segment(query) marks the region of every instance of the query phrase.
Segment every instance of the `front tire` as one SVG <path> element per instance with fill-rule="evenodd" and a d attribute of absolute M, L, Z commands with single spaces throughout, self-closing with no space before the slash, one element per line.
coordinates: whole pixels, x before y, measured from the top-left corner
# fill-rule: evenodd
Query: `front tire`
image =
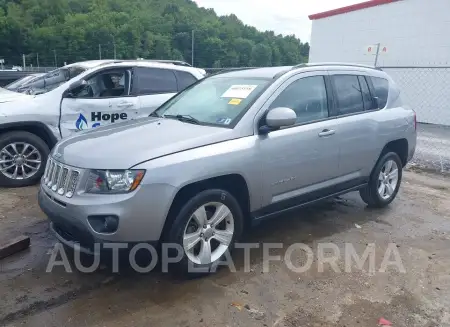
<path fill-rule="evenodd" d="M 175 268 L 173 272 L 187 276 L 195 276 L 210 273 L 212 268 L 228 253 L 233 249 L 235 243 L 241 236 L 243 229 L 243 216 L 241 208 L 238 202 L 233 195 L 224 190 L 218 189 L 210 189 L 199 193 L 186 202 L 178 213 L 164 241 L 166 243 L 174 243 L 180 246 L 183 250 L 183 256 L 181 260 L 175 264 Z"/>
<path fill-rule="evenodd" d="M 401 183 L 402 175 L 402 168 L 403 166 L 400 157 L 394 152 L 388 152 L 379 159 L 372 173 L 368 184 L 365 188 L 360 190 L 360 195 L 364 202 L 368 204 L 369 207 L 381 208 L 390 204 L 395 198 L 398 192 Z"/>
<path fill-rule="evenodd" d="M 40 138 L 32 133 L 21 131 L 14 131 L 0 135 L 0 186 L 9 187 L 22 187 L 36 184 L 44 173 L 46 161 L 49 153 L 49 149 L 46 143 Z"/>

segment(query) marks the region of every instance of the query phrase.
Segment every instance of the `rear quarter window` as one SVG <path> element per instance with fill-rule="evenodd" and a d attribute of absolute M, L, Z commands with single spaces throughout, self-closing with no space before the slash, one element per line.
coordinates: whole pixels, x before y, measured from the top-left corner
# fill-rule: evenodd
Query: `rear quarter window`
<path fill-rule="evenodd" d="M 371 79 L 374 89 L 376 98 L 377 96 L 379 100 L 380 107 L 383 108 L 386 106 L 388 97 L 389 87 L 389 83 L 387 79 L 376 77 L 371 77 Z"/>

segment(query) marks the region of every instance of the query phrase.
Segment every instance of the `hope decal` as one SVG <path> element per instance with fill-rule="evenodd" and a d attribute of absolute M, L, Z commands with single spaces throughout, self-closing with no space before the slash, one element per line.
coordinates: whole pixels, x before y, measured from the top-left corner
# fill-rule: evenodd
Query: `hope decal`
<path fill-rule="evenodd" d="M 125 120 L 129 117 L 127 117 L 127 113 L 111 113 L 113 114 L 98 112 L 92 112 L 91 115 L 91 121 L 94 122 L 106 122 L 108 121 L 112 123 L 119 120 Z M 93 126 L 94 127 L 95 123 Z"/>
<path fill-rule="evenodd" d="M 89 124 L 92 129 L 93 128 L 101 126 L 101 122 L 108 122 L 113 123 L 119 121 L 127 120 L 128 118 L 127 113 L 111 113 L 113 114 L 98 112 L 91 112 L 91 120 L 90 125 L 86 118 L 83 114 L 79 114 L 79 116 L 75 123 L 76 129 L 81 131 L 89 128 Z"/>

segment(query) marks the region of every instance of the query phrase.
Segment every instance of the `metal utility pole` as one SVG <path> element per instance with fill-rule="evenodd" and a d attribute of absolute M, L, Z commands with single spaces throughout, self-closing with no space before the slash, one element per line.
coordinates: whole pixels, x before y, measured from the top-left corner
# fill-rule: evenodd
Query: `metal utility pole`
<path fill-rule="evenodd" d="M 55 49 L 53 50 L 54 54 L 54 62 L 55 68 L 58 67 L 57 64 L 57 59 L 56 50 Z"/>
<path fill-rule="evenodd" d="M 37 65 L 38 69 L 40 67 L 39 60 L 39 54 L 37 53 L 36 55 Z"/>
<path fill-rule="evenodd" d="M 114 59 L 116 59 L 116 45 L 114 36 L 112 36 L 113 40 L 113 47 L 114 55 Z"/>
<path fill-rule="evenodd" d="M 376 46 L 377 46 L 375 59 L 374 66 L 375 67 L 377 67 L 377 64 L 379 55 L 380 47 L 380 43 L 377 43 Z"/>
<path fill-rule="evenodd" d="M 192 30 L 192 37 L 191 52 L 192 56 L 191 57 L 191 65 L 194 66 L 194 42 L 195 32 L 196 31 Z"/>
<path fill-rule="evenodd" d="M 101 44 L 99 44 L 99 59 L 102 59 L 101 52 Z"/>
<path fill-rule="evenodd" d="M 23 63 L 23 69 L 25 72 L 26 68 L 26 65 L 25 54 L 22 55 Z"/>

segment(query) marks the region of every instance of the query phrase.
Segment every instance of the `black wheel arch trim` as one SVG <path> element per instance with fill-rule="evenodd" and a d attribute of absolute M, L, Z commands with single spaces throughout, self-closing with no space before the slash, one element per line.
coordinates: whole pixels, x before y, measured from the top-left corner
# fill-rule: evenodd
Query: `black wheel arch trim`
<path fill-rule="evenodd" d="M 48 140 L 43 140 L 48 144 L 50 151 L 58 141 L 58 140 L 53 133 L 46 124 L 39 121 L 26 121 L 24 122 L 14 122 L 4 123 L 0 124 L 0 133 L 3 134 L 4 132 L 15 131 L 20 131 L 29 132 L 35 134 L 26 129 L 29 127 L 38 128 L 44 132 Z"/>

